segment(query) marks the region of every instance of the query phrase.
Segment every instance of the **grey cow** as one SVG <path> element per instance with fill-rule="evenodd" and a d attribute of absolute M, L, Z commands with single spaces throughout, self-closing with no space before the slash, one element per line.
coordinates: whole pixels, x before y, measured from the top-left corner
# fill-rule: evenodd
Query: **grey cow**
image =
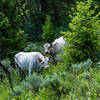
<path fill-rule="evenodd" d="M 33 71 L 40 71 L 44 66 L 44 68 L 48 68 L 49 66 L 49 58 L 48 57 L 44 57 L 40 52 L 21 52 L 17 53 L 14 57 L 15 63 L 17 66 L 21 71 L 25 71 L 25 70 L 29 72 L 29 75 L 32 74 Z"/>
<path fill-rule="evenodd" d="M 64 50 L 61 48 L 66 46 L 66 43 L 64 39 L 63 40 L 63 36 L 60 37 L 54 40 L 55 41 L 50 44 L 48 43 L 44 44 L 43 49 L 46 54 L 50 55 L 53 60 L 53 64 L 56 64 L 56 58 L 59 54 L 60 55 L 64 53 Z"/>

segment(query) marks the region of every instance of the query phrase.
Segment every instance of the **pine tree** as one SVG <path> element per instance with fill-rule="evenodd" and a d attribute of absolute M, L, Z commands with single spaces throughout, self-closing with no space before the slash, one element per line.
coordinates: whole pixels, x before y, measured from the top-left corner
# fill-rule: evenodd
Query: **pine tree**
<path fill-rule="evenodd" d="M 54 34 L 54 27 L 52 23 L 51 22 L 51 17 L 48 15 L 47 14 L 45 23 L 42 28 L 43 29 L 43 33 L 42 37 L 45 41 L 50 42 L 53 40 Z"/>

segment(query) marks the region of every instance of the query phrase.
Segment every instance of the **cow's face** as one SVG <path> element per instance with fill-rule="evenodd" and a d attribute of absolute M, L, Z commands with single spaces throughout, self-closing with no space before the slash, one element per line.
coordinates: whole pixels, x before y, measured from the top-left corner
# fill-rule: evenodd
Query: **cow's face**
<path fill-rule="evenodd" d="M 53 44 L 46 43 L 43 48 L 45 53 L 45 54 L 54 55 L 55 54 L 55 50 L 56 46 L 57 45 Z"/>
<path fill-rule="evenodd" d="M 45 54 L 49 54 L 50 52 L 49 47 L 50 49 L 50 44 L 48 43 L 46 43 L 43 47 Z"/>
<path fill-rule="evenodd" d="M 44 59 L 40 59 L 39 57 L 38 61 L 41 68 L 49 68 L 49 57 L 44 57 Z"/>

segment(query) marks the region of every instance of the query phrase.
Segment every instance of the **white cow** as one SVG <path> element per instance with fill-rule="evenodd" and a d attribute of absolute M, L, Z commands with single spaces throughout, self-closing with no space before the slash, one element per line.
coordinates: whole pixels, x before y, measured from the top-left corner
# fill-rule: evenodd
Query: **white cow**
<path fill-rule="evenodd" d="M 49 66 L 48 61 L 49 63 L 49 58 L 48 57 L 44 57 L 40 52 L 19 52 L 21 53 L 17 53 L 14 57 L 15 63 L 20 70 L 21 68 L 21 71 L 25 71 L 25 70 L 29 72 L 29 75 L 32 74 L 33 71 L 40 71 L 44 66 L 44 68 L 48 68 Z"/>
<path fill-rule="evenodd" d="M 53 61 L 54 64 L 56 61 L 57 54 L 58 55 L 60 55 L 64 53 L 64 50 L 62 49 L 65 45 L 66 47 L 66 43 L 64 39 L 63 40 L 63 36 L 60 36 L 62 37 L 55 39 L 57 40 L 53 40 L 55 41 L 51 43 L 52 44 L 46 43 L 43 48 L 45 53 L 50 55 L 52 57 Z"/>

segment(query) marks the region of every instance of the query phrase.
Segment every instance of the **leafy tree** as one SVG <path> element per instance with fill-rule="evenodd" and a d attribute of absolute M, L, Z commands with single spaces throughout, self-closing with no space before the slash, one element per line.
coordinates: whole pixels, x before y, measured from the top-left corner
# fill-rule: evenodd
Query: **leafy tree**
<path fill-rule="evenodd" d="M 87 2 L 77 2 L 75 14 L 74 12 L 73 15 L 70 15 L 71 20 L 72 19 L 70 23 L 69 22 L 70 31 L 64 32 L 65 38 L 66 41 L 68 45 L 67 46 L 65 49 L 66 51 L 65 53 L 66 61 L 71 62 L 73 63 L 82 61 L 87 59 L 88 58 L 93 59 L 91 60 L 95 60 L 95 54 L 97 50 L 99 40 L 100 30 L 100 22 L 99 17 L 100 13 L 96 14 L 95 10 L 96 8 L 96 6 L 93 7 L 93 1 L 91 0 L 87 0 Z"/>
<path fill-rule="evenodd" d="M 43 36 L 42 34 L 43 39 L 49 42 L 51 42 L 53 40 L 54 34 L 54 27 L 52 23 L 51 22 L 51 17 L 48 15 L 47 15 L 45 23 L 42 28 L 43 28 Z"/>
<path fill-rule="evenodd" d="M 17 6 L 16 4 L 17 0 L 16 1 L 16 2 L 13 0 L 9 2 L 10 1 L 5 1 L 5 0 L 1 2 L 1 6 L 2 4 L 0 11 L 0 57 L 3 58 L 9 57 L 11 58 L 17 51 L 21 51 L 24 47 L 25 45 L 25 41 L 26 35 L 25 35 L 23 30 L 21 30 L 23 20 L 21 15 L 17 12 L 17 9 L 16 11 Z M 6 9 L 3 8 L 7 7 L 6 8 Z"/>

